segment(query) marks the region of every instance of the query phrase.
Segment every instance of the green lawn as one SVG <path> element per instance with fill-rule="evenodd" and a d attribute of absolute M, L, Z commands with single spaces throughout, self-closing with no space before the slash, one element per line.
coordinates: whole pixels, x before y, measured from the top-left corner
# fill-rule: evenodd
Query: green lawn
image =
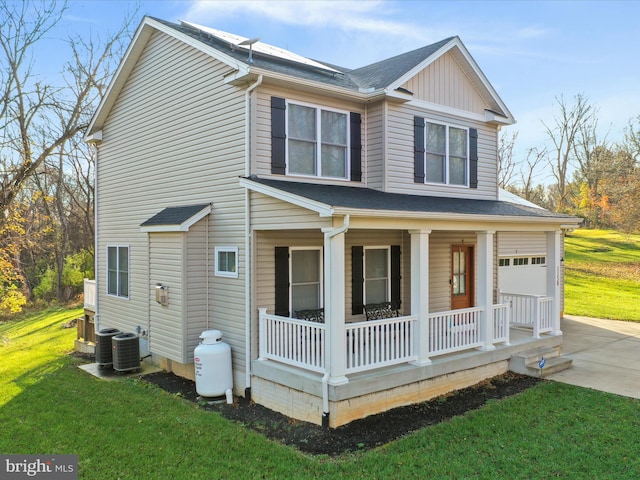
<path fill-rule="evenodd" d="M 547 381 L 515 397 L 493 402 L 469 414 L 407 436 L 382 448 L 337 458 L 311 457 L 267 439 L 254 432 L 136 379 L 108 382 L 94 378 L 77 368 L 77 361 L 67 355 L 75 337 L 75 329 L 61 329 L 64 322 L 79 315 L 80 311 L 51 310 L 16 322 L 0 324 L 0 453 L 79 455 L 81 480 L 207 479 L 300 478 L 445 479 L 582 479 L 587 478 L 610 479 L 637 478 L 640 467 L 640 401 Z"/>
<path fill-rule="evenodd" d="M 570 314 L 614 319 L 640 321 L 640 235 L 625 235 L 615 231 L 578 229 L 565 237 L 565 313 Z"/>

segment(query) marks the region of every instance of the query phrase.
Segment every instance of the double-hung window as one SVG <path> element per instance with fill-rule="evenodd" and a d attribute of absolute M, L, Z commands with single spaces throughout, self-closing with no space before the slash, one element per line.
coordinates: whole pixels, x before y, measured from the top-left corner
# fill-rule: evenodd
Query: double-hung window
<path fill-rule="evenodd" d="M 460 128 L 447 125 L 425 122 L 425 182 L 467 186 L 469 182 L 469 152 L 468 129 Z"/>
<path fill-rule="evenodd" d="M 324 109 L 312 106 L 293 103 L 289 102 L 287 110 L 287 135 L 288 173 L 291 174 L 345 179 L 349 179 L 349 129 L 348 112 Z"/>
<path fill-rule="evenodd" d="M 390 300 L 390 281 L 389 277 L 390 267 L 390 261 L 389 248 L 382 247 L 365 247 L 364 252 L 364 294 L 365 304 L 386 302 Z"/>
<path fill-rule="evenodd" d="M 320 248 L 307 249 L 291 248 L 290 253 L 290 289 L 291 313 L 295 312 L 299 310 L 318 309 L 322 307 L 322 252 Z"/>
<path fill-rule="evenodd" d="M 107 246 L 107 294 L 110 295 L 125 298 L 129 298 L 129 279 L 130 275 L 129 268 L 129 246 L 114 245 L 116 246 Z"/>

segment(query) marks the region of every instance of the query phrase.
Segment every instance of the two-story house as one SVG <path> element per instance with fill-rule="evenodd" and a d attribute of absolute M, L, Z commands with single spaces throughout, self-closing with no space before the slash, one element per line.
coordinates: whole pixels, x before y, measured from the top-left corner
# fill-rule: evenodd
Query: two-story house
<path fill-rule="evenodd" d="M 499 129 L 515 119 L 457 36 L 371 65 L 352 70 L 314 61 L 263 43 L 185 22 L 176 24 L 145 16 L 85 136 L 97 149 L 96 186 L 96 330 L 108 327 L 139 333 L 145 348 L 162 367 L 193 379 L 193 353 L 202 330 L 219 329 L 232 349 L 234 392 L 290 416 L 333 427 L 395 406 L 417 402 L 507 371 L 512 356 L 540 346 L 557 350 L 561 344 L 562 264 L 563 229 L 577 226 L 578 219 L 511 201 L 500 201 L 497 180 L 497 149 Z M 544 267 L 539 287 L 544 296 L 498 291 L 500 236 L 512 245 L 530 238 L 543 248 Z M 156 302 L 156 286 L 168 291 L 168 301 Z"/>

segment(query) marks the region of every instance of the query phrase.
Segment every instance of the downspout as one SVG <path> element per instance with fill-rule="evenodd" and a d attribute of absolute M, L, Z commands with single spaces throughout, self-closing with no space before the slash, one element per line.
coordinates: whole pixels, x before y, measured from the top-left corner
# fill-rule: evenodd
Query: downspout
<path fill-rule="evenodd" d="M 100 331 L 99 321 L 99 286 L 98 263 L 99 256 L 98 243 L 98 233 L 99 229 L 98 216 L 98 170 L 99 150 L 97 141 L 93 141 L 91 144 L 95 150 L 95 160 L 94 183 L 94 269 L 95 291 L 94 332 L 97 333 Z"/>
<path fill-rule="evenodd" d="M 252 255 L 253 241 L 251 233 L 250 214 L 250 194 L 248 189 L 245 189 L 245 209 L 244 207 L 245 218 L 245 329 L 245 399 L 250 401 L 251 395 L 251 353 L 252 331 L 251 327 L 252 313 L 252 284 L 253 280 L 252 275 Z M 251 131 L 252 123 L 250 102 L 252 91 L 262 84 L 263 76 L 261 73 L 257 80 L 246 89 L 245 96 L 245 178 L 251 174 L 251 142 L 252 138 Z"/>
<path fill-rule="evenodd" d="M 329 399 L 328 384 L 330 376 L 331 354 L 332 348 L 325 349 L 325 373 L 322 379 L 322 401 L 323 403 L 322 428 L 329 428 Z M 324 251 L 325 258 L 330 262 L 331 256 L 330 251 L 331 239 L 336 236 L 345 232 L 349 229 L 350 219 L 350 215 L 346 214 L 343 220 L 343 225 L 332 230 L 324 232 Z M 331 339 L 330 331 L 331 329 L 331 322 L 327 322 L 326 327 L 325 338 Z M 325 289 L 325 297 L 328 304 L 332 301 L 328 289 Z M 325 276 L 327 270 L 325 262 Z"/>

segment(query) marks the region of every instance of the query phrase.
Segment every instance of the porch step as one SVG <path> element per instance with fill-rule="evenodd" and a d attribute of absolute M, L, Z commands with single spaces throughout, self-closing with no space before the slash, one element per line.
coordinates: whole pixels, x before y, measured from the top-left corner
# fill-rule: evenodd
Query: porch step
<path fill-rule="evenodd" d="M 560 347 L 541 347 L 532 350 L 521 352 L 512 356 L 509 363 L 509 369 L 514 372 L 539 378 L 543 378 L 552 374 L 572 367 L 572 360 L 561 356 L 560 351 Z M 544 366 L 539 366 L 543 357 L 545 359 Z"/>

